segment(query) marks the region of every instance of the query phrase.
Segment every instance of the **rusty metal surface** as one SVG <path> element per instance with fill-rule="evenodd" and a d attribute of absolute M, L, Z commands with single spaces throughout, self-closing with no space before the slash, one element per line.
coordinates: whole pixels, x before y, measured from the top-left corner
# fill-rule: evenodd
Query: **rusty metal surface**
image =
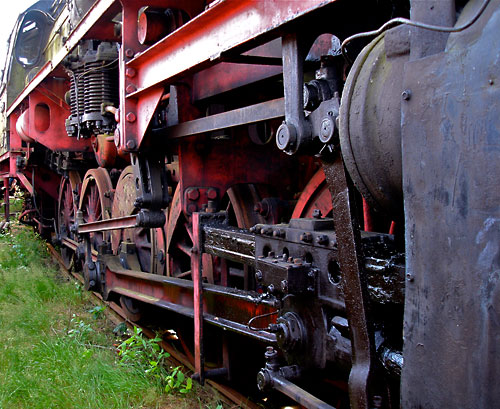
<path fill-rule="evenodd" d="M 406 287 L 404 365 L 402 376 L 402 407 L 407 408 L 494 408 L 500 400 L 499 376 L 500 372 L 500 257 L 500 190 L 497 183 L 500 170 L 500 128 L 499 115 L 500 85 L 500 23 L 500 1 L 494 0 L 475 24 L 463 32 L 450 35 L 446 47 L 446 53 L 412 61 L 407 65 L 404 86 L 412 92 L 412 98 L 403 104 L 403 164 L 408 278 Z M 465 8 L 457 24 L 466 21 L 483 2 L 473 0 Z"/>

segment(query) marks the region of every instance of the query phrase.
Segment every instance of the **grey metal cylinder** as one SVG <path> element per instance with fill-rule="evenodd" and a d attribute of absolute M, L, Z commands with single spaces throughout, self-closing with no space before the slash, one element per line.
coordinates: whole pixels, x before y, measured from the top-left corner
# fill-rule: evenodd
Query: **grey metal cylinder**
<path fill-rule="evenodd" d="M 401 149 L 401 109 L 403 70 L 404 64 L 408 59 L 406 31 L 392 31 L 378 37 L 365 47 L 354 62 L 347 79 L 341 101 L 339 125 L 341 148 L 345 164 L 354 184 L 372 207 L 389 215 L 394 220 L 402 218 L 403 208 Z"/>

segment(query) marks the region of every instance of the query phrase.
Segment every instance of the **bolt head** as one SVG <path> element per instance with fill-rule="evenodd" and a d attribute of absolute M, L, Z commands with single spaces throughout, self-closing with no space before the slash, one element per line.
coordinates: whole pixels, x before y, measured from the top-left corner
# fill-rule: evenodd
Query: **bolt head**
<path fill-rule="evenodd" d="M 136 117 L 135 113 L 131 112 L 129 112 L 126 114 L 126 118 L 127 122 L 131 123 L 135 122 L 137 118 Z"/>
<path fill-rule="evenodd" d="M 126 142 L 126 145 L 127 149 L 132 150 L 136 148 L 136 144 L 135 140 L 130 140 Z"/>
<path fill-rule="evenodd" d="M 263 279 L 263 275 L 262 271 L 258 270 L 255 274 L 255 278 L 257 281 L 261 281 Z"/>
<path fill-rule="evenodd" d="M 288 284 L 287 280 L 282 280 L 280 284 L 281 286 L 281 291 L 285 293 L 286 292 L 288 291 Z"/>
<path fill-rule="evenodd" d="M 300 240 L 305 242 L 308 243 L 312 241 L 312 234 L 308 232 L 305 232 L 300 235 Z"/>
<path fill-rule="evenodd" d="M 187 198 L 190 200 L 194 201 L 198 200 L 198 199 L 200 195 L 199 190 L 196 188 L 189 188 L 187 192 Z"/>
<path fill-rule="evenodd" d="M 131 93 L 135 92 L 137 89 L 135 85 L 133 84 L 128 84 L 126 88 L 126 92 L 130 94 Z"/>
<path fill-rule="evenodd" d="M 312 217 L 316 219 L 320 219 L 322 217 L 322 213 L 320 209 L 315 208 L 312 213 Z"/>
<path fill-rule="evenodd" d="M 317 243 L 321 245 L 327 245 L 329 242 L 329 237 L 326 235 L 321 235 L 317 237 Z"/>
<path fill-rule="evenodd" d="M 411 90 L 407 89 L 402 92 L 402 96 L 403 100 L 407 101 L 411 99 L 411 94 L 412 96 Z"/>
<path fill-rule="evenodd" d="M 296 143 L 297 138 L 297 134 L 294 126 L 290 124 L 283 122 L 280 126 L 277 131 L 276 138 L 276 144 L 280 150 L 288 150 L 294 147 Z"/>
<path fill-rule="evenodd" d="M 198 209 L 197 205 L 193 203 L 190 203 L 187 207 L 187 212 L 189 213 L 193 213 L 197 211 Z"/>
<path fill-rule="evenodd" d="M 328 143 L 332 138 L 334 134 L 335 128 L 335 124 L 334 119 L 330 116 L 323 118 L 320 128 L 319 138 L 321 142 L 326 143 Z"/>
<path fill-rule="evenodd" d="M 131 49 L 129 48 L 125 50 L 125 53 L 126 57 L 131 58 L 134 56 L 134 51 Z"/>
<path fill-rule="evenodd" d="M 129 78 L 131 78 L 135 77 L 136 73 L 136 70 L 133 68 L 130 67 L 126 69 L 126 76 Z"/>
<path fill-rule="evenodd" d="M 215 189 L 211 188 L 207 190 L 207 197 L 209 200 L 213 200 L 217 199 L 217 191 Z"/>

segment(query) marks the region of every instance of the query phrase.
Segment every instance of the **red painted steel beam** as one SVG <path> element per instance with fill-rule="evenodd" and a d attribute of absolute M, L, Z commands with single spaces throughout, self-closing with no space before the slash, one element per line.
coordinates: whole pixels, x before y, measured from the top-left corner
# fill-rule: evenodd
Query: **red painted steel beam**
<path fill-rule="evenodd" d="M 227 0 L 218 4 L 194 18 L 179 29 L 127 63 L 127 67 L 134 68 L 137 72 L 135 83 L 137 91 L 129 94 L 128 98 L 135 98 L 150 88 L 164 82 L 172 81 L 187 71 L 216 60 L 225 52 L 242 45 L 281 26 L 286 23 L 324 6 L 336 2 L 334 0 L 268 1 L 241 0 Z"/>
<path fill-rule="evenodd" d="M 119 150 L 124 151 L 134 151 L 140 146 L 147 128 L 164 91 L 164 85 L 171 83 L 190 70 L 198 70 L 214 63 L 224 53 L 234 48 L 247 45 L 256 38 L 280 27 L 286 23 L 335 1 L 329 0 L 277 1 L 229 0 L 219 3 L 198 15 L 177 30 L 146 50 L 137 40 L 137 1 L 123 1 L 123 43 L 120 52 L 120 103 L 121 111 L 120 124 L 121 132 Z"/>

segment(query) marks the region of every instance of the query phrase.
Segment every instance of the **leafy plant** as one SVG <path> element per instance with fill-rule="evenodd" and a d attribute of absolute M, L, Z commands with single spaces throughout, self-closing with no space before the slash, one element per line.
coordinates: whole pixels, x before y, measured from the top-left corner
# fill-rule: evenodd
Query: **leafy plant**
<path fill-rule="evenodd" d="M 83 321 L 84 320 L 77 319 L 74 313 L 70 321 L 73 328 L 69 329 L 67 333 L 70 338 L 75 338 L 79 340 L 84 341 L 93 330 L 91 326 Z"/>
<path fill-rule="evenodd" d="M 133 331 L 130 337 L 118 345 L 118 354 L 120 358 L 119 363 L 123 366 L 131 366 L 142 370 L 146 375 L 154 377 L 164 385 L 164 389 L 168 393 L 175 391 L 185 394 L 189 392 L 192 388 L 192 379 L 185 376 L 179 367 L 166 368 L 166 359 L 171 355 L 161 349 L 160 344 L 162 340 L 159 335 L 152 339 L 145 338 L 142 334 L 142 330 L 134 326 Z"/>
<path fill-rule="evenodd" d="M 102 315 L 106 308 L 105 306 L 95 306 L 88 311 L 94 318 L 95 319 L 99 319 Z"/>
<path fill-rule="evenodd" d="M 172 368 L 169 374 L 167 375 L 166 379 L 165 392 L 169 393 L 174 390 L 178 390 L 181 393 L 185 394 L 189 392 L 192 388 L 192 379 L 185 376 L 178 365 L 178 367 Z"/>

